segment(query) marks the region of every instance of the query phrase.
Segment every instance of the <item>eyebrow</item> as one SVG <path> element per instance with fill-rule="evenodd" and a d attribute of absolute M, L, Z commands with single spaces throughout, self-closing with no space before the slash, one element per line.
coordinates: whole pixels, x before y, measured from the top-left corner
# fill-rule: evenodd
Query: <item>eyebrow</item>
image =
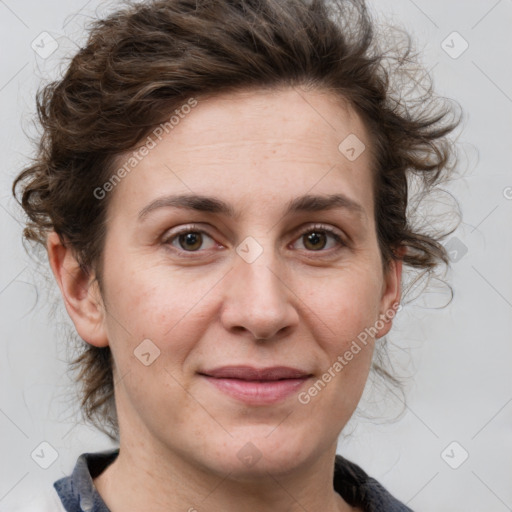
<path fill-rule="evenodd" d="M 198 211 L 224 215 L 236 219 L 241 215 L 235 211 L 231 205 L 217 198 L 201 195 L 190 194 L 188 195 L 174 195 L 162 197 L 153 201 L 141 210 L 138 215 L 139 221 L 142 221 L 149 213 L 158 209 L 171 207 Z M 362 219 L 366 219 L 367 215 L 363 206 L 350 198 L 343 194 L 333 194 L 329 195 L 306 195 L 300 196 L 290 201 L 285 209 L 284 216 L 294 213 L 307 212 L 316 212 L 337 209 L 343 209 L 354 214 Z"/>

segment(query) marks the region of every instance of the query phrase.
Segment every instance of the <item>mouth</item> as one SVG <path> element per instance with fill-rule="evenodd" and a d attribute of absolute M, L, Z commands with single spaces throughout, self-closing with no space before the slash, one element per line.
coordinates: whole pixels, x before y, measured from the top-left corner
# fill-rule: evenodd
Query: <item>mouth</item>
<path fill-rule="evenodd" d="M 259 369 L 248 366 L 226 366 L 219 368 L 199 372 L 200 375 L 222 393 L 245 403 L 255 405 L 265 405 L 280 402 L 287 398 L 302 387 L 306 381 L 312 377 L 311 373 L 295 368 L 281 366 Z"/>

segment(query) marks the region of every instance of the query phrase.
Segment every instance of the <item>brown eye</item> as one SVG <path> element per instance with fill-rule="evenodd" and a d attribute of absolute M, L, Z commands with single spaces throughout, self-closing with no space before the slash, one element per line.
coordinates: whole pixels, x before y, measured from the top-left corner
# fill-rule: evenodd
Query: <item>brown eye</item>
<path fill-rule="evenodd" d="M 313 231 L 309 233 L 304 235 L 303 236 L 305 241 L 305 245 L 307 249 L 316 250 L 325 248 L 326 242 L 326 234 L 318 231 Z"/>
<path fill-rule="evenodd" d="M 198 252 L 202 252 L 201 249 L 208 249 L 216 246 L 216 244 L 212 237 L 202 230 L 189 227 L 176 233 L 171 234 L 163 239 L 163 244 L 167 246 L 171 246 L 176 252 L 180 253 L 189 252 L 187 253 Z"/>
<path fill-rule="evenodd" d="M 190 250 L 194 251 L 200 248 L 202 244 L 202 237 L 201 233 L 197 232 L 186 232 L 188 233 L 178 235 L 178 241 L 182 249 L 186 250 Z"/>
<path fill-rule="evenodd" d="M 336 248 L 336 246 L 340 249 L 347 246 L 342 237 L 331 228 L 324 226 L 315 226 L 307 231 L 303 232 L 299 239 L 302 240 L 303 245 L 306 250 L 314 252 L 326 252 L 330 249 Z M 329 240 L 335 241 L 330 243 L 329 247 Z"/>

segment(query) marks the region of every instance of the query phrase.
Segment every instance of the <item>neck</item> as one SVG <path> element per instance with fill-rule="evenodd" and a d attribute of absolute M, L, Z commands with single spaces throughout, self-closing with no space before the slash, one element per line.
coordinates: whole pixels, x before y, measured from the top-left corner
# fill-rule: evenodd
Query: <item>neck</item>
<path fill-rule="evenodd" d="M 123 441 L 121 436 L 120 452 L 116 460 L 94 479 L 94 484 L 111 512 L 149 510 L 156 512 L 186 511 L 191 512 L 218 510 L 229 512 L 242 510 L 249 512 L 265 510 L 269 512 L 302 512 L 306 510 L 322 510 L 326 512 L 345 512 L 353 510 L 333 488 L 335 445 L 334 449 L 286 474 L 271 474 L 267 472 L 242 477 L 232 474 L 217 474 L 180 455 L 161 449 L 155 450 L 147 446 Z"/>

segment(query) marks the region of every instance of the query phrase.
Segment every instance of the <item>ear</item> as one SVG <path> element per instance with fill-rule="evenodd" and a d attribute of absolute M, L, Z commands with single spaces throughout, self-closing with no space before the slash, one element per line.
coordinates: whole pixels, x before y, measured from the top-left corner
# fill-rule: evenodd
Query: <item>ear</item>
<path fill-rule="evenodd" d="M 94 277 L 86 273 L 80 266 L 71 248 L 64 245 L 56 232 L 51 232 L 47 239 L 47 248 L 50 265 L 63 297 L 66 309 L 75 326 L 78 333 L 82 339 L 92 345 L 99 347 L 106 347 L 108 343 L 104 322 L 105 315 L 103 303 L 97 282 Z"/>
<path fill-rule="evenodd" d="M 379 320 L 376 321 L 377 333 L 375 337 L 377 339 L 386 335 L 390 330 L 392 326 L 392 320 L 400 308 L 402 271 L 403 257 L 406 251 L 406 247 L 400 247 L 395 252 L 397 259 L 394 259 L 390 262 L 388 270 L 384 276 L 380 306 Z"/>

